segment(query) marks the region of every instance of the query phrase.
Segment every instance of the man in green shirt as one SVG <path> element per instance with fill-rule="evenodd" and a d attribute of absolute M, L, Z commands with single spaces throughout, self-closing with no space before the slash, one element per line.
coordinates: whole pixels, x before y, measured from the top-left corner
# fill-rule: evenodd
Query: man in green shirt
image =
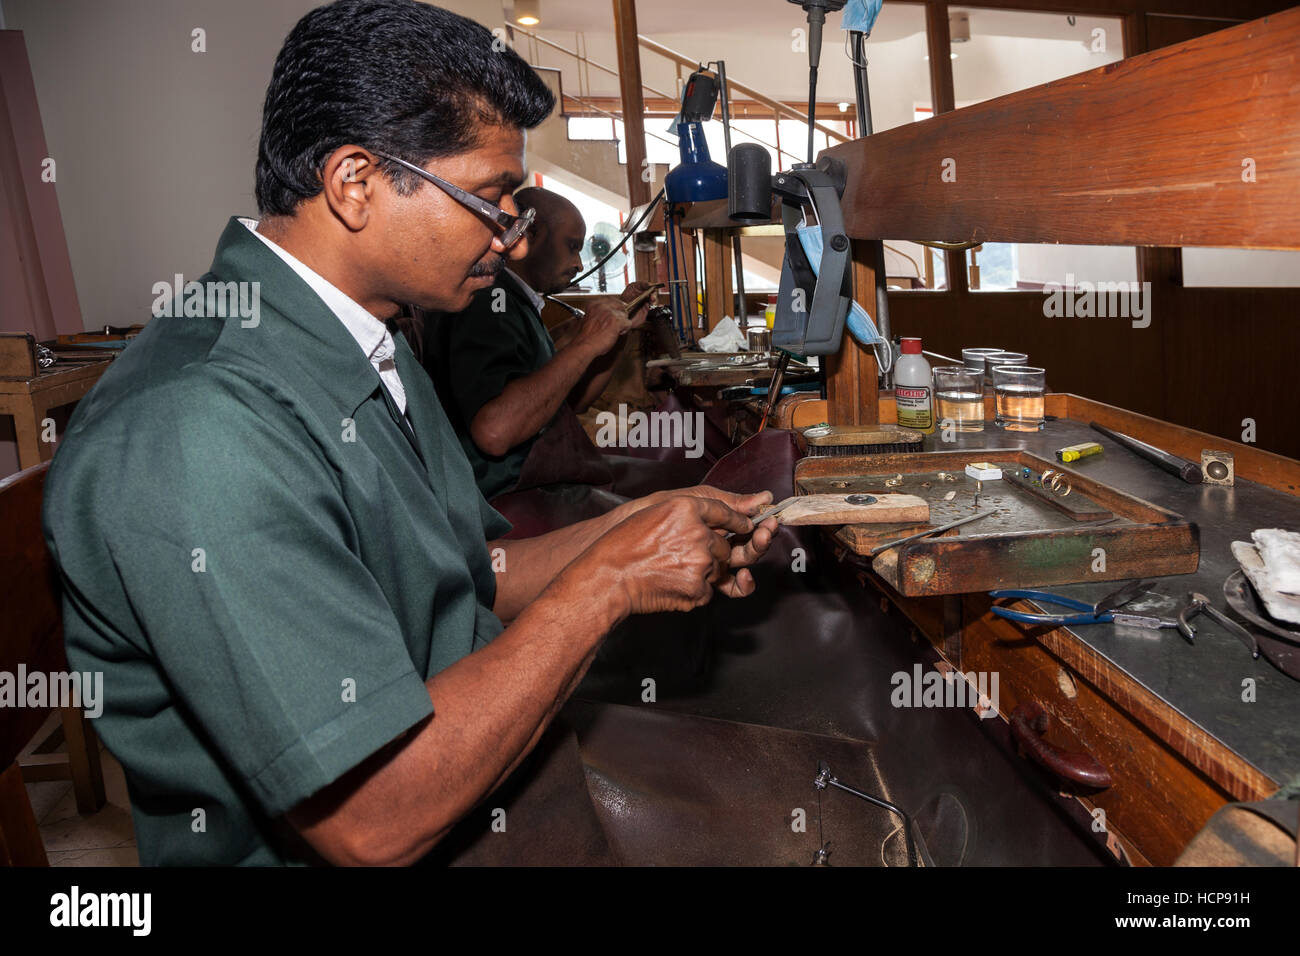
<path fill-rule="evenodd" d="M 479 495 L 458 441 L 403 338 L 391 336 L 382 322 L 409 301 L 428 309 L 461 310 L 507 260 L 525 252 L 509 193 L 523 178 L 524 133 L 548 114 L 554 100 L 526 64 L 475 23 L 413 0 L 347 0 L 310 12 L 291 32 L 278 56 L 266 100 L 257 167 L 259 221 L 230 220 L 209 271 L 148 326 L 78 408 L 46 479 L 45 533 L 64 582 L 66 644 L 73 668 L 104 673 L 105 701 L 99 732 L 126 769 L 141 859 L 145 864 L 409 863 L 420 859 L 519 766 L 584 673 L 607 631 L 630 614 L 698 607 L 717 589 L 736 597 L 753 591 L 750 564 L 769 544 L 774 521 L 755 529 L 750 519 L 767 498 L 712 492 L 647 498 L 542 538 L 500 541 L 509 526 Z"/>

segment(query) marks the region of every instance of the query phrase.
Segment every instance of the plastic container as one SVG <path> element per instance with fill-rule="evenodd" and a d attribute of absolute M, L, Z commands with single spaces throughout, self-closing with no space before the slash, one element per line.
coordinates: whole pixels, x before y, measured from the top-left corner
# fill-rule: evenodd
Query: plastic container
<path fill-rule="evenodd" d="M 931 434 L 934 428 L 932 368 L 922 354 L 922 339 L 903 337 L 901 341 L 901 354 L 893 371 L 898 425 Z"/>

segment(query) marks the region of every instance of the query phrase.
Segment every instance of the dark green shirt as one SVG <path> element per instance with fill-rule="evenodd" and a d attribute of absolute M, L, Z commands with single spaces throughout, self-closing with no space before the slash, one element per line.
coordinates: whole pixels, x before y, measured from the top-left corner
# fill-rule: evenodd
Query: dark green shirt
<path fill-rule="evenodd" d="M 484 405 L 501 394 L 511 381 L 537 371 L 554 357 L 556 348 L 538 312 L 516 280 L 503 270 L 492 287 L 478 291 L 466 311 L 458 314 L 440 314 L 434 317 L 424 360 L 473 468 L 478 488 L 488 500 L 514 487 L 537 436 L 531 437 L 499 457 L 487 455 L 474 444 L 469 427 L 475 415 Z"/>
<path fill-rule="evenodd" d="M 503 628 L 492 612 L 496 587 L 486 541 L 504 534 L 510 525 L 486 504 L 428 379 L 400 336 L 395 360 L 407 395 L 410 433 L 358 342 L 293 269 L 233 218 L 220 241 L 208 281 L 260 282 L 260 316 L 255 328 L 236 318 L 154 318 L 80 404 L 50 468 L 44 513 L 47 540 L 64 577 L 66 650 L 73 669 L 104 672 L 105 708 L 96 728 L 126 769 L 141 861 L 146 864 L 271 864 L 311 860 L 310 851 L 279 817 L 433 712 L 424 680 L 492 640 Z"/>

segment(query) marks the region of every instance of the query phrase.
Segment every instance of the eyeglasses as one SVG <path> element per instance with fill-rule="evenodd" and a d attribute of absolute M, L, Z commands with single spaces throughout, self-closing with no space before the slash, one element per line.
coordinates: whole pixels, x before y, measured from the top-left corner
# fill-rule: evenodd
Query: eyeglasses
<path fill-rule="evenodd" d="M 519 216 L 512 215 L 499 207 L 452 184 L 418 166 L 394 156 L 375 150 L 371 150 L 375 155 L 393 162 L 433 183 L 464 206 L 486 218 L 503 231 L 499 241 L 507 250 L 517 243 L 534 221 L 536 210 L 531 207 Z"/>

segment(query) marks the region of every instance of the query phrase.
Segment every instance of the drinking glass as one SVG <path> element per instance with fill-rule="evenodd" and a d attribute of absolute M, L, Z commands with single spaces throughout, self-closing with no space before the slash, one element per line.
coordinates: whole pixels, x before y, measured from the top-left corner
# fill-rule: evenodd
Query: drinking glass
<path fill-rule="evenodd" d="M 996 365 L 992 370 L 995 399 L 995 422 L 998 427 L 1013 431 L 1037 431 L 1043 429 L 1045 422 L 1045 369 L 1022 365 Z"/>
<path fill-rule="evenodd" d="M 998 365 L 1028 365 L 1028 356 L 1024 353 L 1008 351 L 1002 351 L 985 355 L 985 382 L 992 383 L 992 369 Z"/>
<path fill-rule="evenodd" d="M 934 394 L 936 401 L 935 423 L 939 428 L 952 427 L 959 432 L 978 432 L 984 429 L 984 404 L 983 377 L 981 371 L 963 366 L 938 366 L 933 369 Z"/>
<path fill-rule="evenodd" d="M 965 367 L 977 371 L 983 376 L 985 369 L 985 356 L 1004 351 L 999 348 L 968 348 L 962 349 L 962 357 Z"/>

